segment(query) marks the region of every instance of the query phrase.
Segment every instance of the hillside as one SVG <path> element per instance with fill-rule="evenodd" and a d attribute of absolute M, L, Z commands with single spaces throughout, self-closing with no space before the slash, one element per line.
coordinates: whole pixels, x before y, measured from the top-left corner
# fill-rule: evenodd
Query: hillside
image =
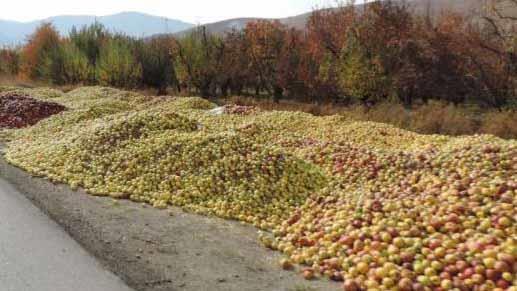
<path fill-rule="evenodd" d="M 23 43 L 27 36 L 33 32 L 37 26 L 44 22 L 52 22 L 62 34 L 66 34 L 73 26 L 80 27 L 85 25 L 89 25 L 97 21 L 106 26 L 109 30 L 124 33 L 136 37 L 142 37 L 160 34 L 173 34 L 180 36 L 190 32 L 194 25 L 180 20 L 171 19 L 135 12 L 124 12 L 122 13 L 100 17 L 89 15 L 83 15 L 71 16 L 65 15 L 29 22 L 21 22 L 0 20 L 0 46 L 7 45 L 14 45 Z M 450 9 L 454 11 L 470 14 L 482 7 L 485 0 L 459 0 L 455 1 L 441 0 L 410 0 L 409 3 L 418 13 L 425 13 L 429 10 L 432 15 L 437 15 L 446 9 Z M 239 30 L 244 28 L 249 22 L 263 19 L 261 18 L 234 18 L 204 25 L 210 33 L 220 34 L 235 29 Z M 305 27 L 311 14 L 310 12 L 295 16 L 277 19 L 282 23 L 292 27 L 301 29 Z"/>
<path fill-rule="evenodd" d="M 409 0 L 408 3 L 417 13 L 423 14 L 430 10 L 430 14 L 435 16 L 446 10 L 450 10 L 463 13 L 469 15 L 483 7 L 484 0 L 458 0 L 454 1 L 444 0 Z M 236 18 L 202 25 L 207 28 L 207 31 L 217 34 L 221 34 L 235 29 L 239 30 L 244 28 L 249 22 L 260 20 L 272 20 L 274 19 L 254 18 Z M 311 12 L 306 13 L 290 17 L 275 19 L 288 26 L 301 29 L 305 27 L 311 15 Z M 177 36 L 182 36 L 193 30 L 188 28 L 187 30 L 176 33 Z"/>
<path fill-rule="evenodd" d="M 160 17 L 136 12 L 126 12 L 122 13 L 99 17 L 90 15 L 78 16 L 57 16 L 41 20 L 29 22 L 21 22 L 0 20 L 0 46 L 5 45 L 13 45 L 21 43 L 26 39 L 27 35 L 31 34 L 42 22 L 52 22 L 62 34 L 68 33 L 74 26 L 79 27 L 92 24 L 97 21 L 103 24 L 111 31 L 120 32 L 136 37 L 148 36 L 161 33 L 173 33 L 187 29 L 193 26 L 192 24 L 177 20 Z"/>
<path fill-rule="evenodd" d="M 274 19 L 258 18 L 237 18 L 201 25 L 207 28 L 208 32 L 216 34 L 222 34 L 230 31 L 234 29 L 239 30 L 244 29 L 248 23 L 255 21 L 262 20 L 272 20 Z M 291 27 L 302 29 L 304 28 L 311 14 L 312 13 L 307 13 L 299 15 L 285 18 L 277 19 L 282 23 L 287 25 Z M 175 35 L 180 37 L 191 32 L 193 28 L 188 29 L 177 33 Z"/>

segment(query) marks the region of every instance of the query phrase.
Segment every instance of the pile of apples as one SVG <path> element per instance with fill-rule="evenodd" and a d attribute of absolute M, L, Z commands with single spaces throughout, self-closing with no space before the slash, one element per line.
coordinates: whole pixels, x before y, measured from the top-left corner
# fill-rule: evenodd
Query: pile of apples
<path fill-rule="evenodd" d="M 455 288 L 462 290 L 504 290 L 516 285 L 517 259 L 517 147 L 514 141 L 493 143 L 490 138 L 472 137 L 458 139 L 438 149 L 430 149 L 414 153 L 373 152 L 369 149 L 360 149 L 333 145 L 315 146 L 311 157 L 329 156 L 325 160 L 336 179 L 335 185 L 311 197 L 288 219 L 274 229 L 274 240 L 263 238 L 266 244 L 284 252 L 287 257 L 280 263 L 285 267 L 294 264 L 304 265 L 303 274 L 308 279 L 318 276 L 326 276 L 333 280 L 344 282 L 344 290 L 385 290 L 395 288 L 399 290 L 449 290 Z"/>
<path fill-rule="evenodd" d="M 225 106 L 224 107 L 224 112 L 227 114 L 250 115 L 258 112 L 258 108 L 254 106 L 233 105 L 227 105 Z"/>
<path fill-rule="evenodd" d="M 35 124 L 41 120 L 66 110 L 65 106 L 52 102 L 48 102 L 35 99 L 29 95 L 12 92 L 8 92 L 4 93 L 0 93 L 0 128 L 20 128 L 29 126 Z"/>
<path fill-rule="evenodd" d="M 71 109 L 28 128 L 17 131 L 8 146 L 6 157 L 8 161 L 36 175 L 84 189 L 91 194 L 122 198 L 150 204 L 159 209 L 175 206 L 197 213 L 248 222 L 263 230 L 260 239 L 266 247 L 282 252 L 286 257 L 280 262 L 283 269 L 296 269 L 307 279 L 326 277 L 339 283 L 343 290 L 517 290 L 517 141 L 487 136 L 454 137 L 421 135 L 384 124 L 352 121 L 340 116 L 318 117 L 303 113 L 237 109 L 231 114 L 214 115 L 208 112 L 217 106 L 200 98 L 151 98 L 134 93 L 99 87 L 84 87 L 53 99 Z"/>
<path fill-rule="evenodd" d="M 12 163 L 40 176 L 44 176 L 55 182 L 67 183 L 74 189 L 81 187 L 91 194 L 116 198 L 126 198 L 138 202 L 148 203 L 157 208 L 165 208 L 172 204 L 193 212 L 244 221 L 265 229 L 270 229 L 288 217 L 292 210 L 303 203 L 310 194 L 319 190 L 328 181 L 321 170 L 277 147 L 267 147 L 260 144 L 252 127 L 240 126 L 233 131 L 225 130 L 221 131 L 203 130 L 205 126 L 186 116 L 195 116 L 196 112 L 208 107 L 201 98 L 163 100 L 155 106 L 146 105 L 133 110 L 124 111 L 109 115 L 95 114 L 99 98 L 81 98 L 76 95 L 71 97 L 76 103 L 71 105 L 75 110 L 68 115 L 19 133 L 18 137 L 11 143 L 6 158 Z M 47 133 L 54 126 L 61 130 L 58 138 Z M 84 103 L 89 100 L 90 108 L 76 105 Z"/>

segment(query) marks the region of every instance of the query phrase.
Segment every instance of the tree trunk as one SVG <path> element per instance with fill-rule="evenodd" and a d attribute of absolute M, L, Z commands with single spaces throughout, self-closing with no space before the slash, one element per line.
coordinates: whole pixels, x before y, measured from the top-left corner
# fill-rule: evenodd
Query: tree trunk
<path fill-rule="evenodd" d="M 280 86 L 276 86 L 274 87 L 274 91 L 273 98 L 275 103 L 279 103 L 280 100 L 283 96 L 283 88 L 280 87 Z"/>
<path fill-rule="evenodd" d="M 227 97 L 228 95 L 229 90 L 230 86 L 230 83 L 228 82 L 224 82 L 221 86 L 221 94 L 223 97 Z"/>
<path fill-rule="evenodd" d="M 167 94 L 167 87 L 163 86 L 160 86 L 158 89 L 157 95 L 160 96 L 168 95 Z"/>

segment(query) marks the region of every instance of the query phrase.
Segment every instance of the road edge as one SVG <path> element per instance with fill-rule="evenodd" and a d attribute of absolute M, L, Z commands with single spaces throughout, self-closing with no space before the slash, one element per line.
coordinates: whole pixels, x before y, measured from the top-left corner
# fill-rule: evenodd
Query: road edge
<path fill-rule="evenodd" d="M 127 255 L 119 248 L 112 247 L 104 241 L 102 233 L 89 223 L 87 215 L 83 212 L 68 208 L 63 203 L 53 203 L 61 200 L 59 198 L 71 191 L 66 185 L 56 185 L 43 178 L 34 177 L 25 171 L 8 163 L 3 155 L 0 158 L 0 176 L 3 178 L 28 199 L 39 209 L 64 229 L 64 231 L 68 234 L 103 266 L 107 270 L 113 273 L 128 285 L 131 289 L 150 291 L 155 289 L 148 286 L 142 286 L 142 283 L 135 279 L 124 270 L 126 269 L 120 264 L 126 259 Z M 153 272 L 144 265 L 141 266 L 142 272 L 148 274 Z M 87 194 L 79 190 L 77 194 L 86 196 Z M 43 187 L 51 191 L 40 191 Z M 111 253 L 111 256 L 106 256 L 106 253 Z M 101 198 L 88 196 L 90 198 Z"/>

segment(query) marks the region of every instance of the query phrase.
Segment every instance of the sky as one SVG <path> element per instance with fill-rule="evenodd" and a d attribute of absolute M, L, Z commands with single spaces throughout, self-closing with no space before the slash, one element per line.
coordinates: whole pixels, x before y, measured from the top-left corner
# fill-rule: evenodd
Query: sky
<path fill-rule="evenodd" d="M 9 5 L 1 5 L 0 14 L 0 19 L 4 20 L 27 21 L 38 20 L 58 15 L 93 15 L 100 16 L 130 11 L 134 11 L 181 20 L 196 24 L 208 23 L 238 17 L 253 17 L 278 18 L 297 15 L 310 11 L 314 8 L 326 7 L 336 2 L 332 0 L 180 0 L 62 0 L 0 0 L 9 1 Z"/>

